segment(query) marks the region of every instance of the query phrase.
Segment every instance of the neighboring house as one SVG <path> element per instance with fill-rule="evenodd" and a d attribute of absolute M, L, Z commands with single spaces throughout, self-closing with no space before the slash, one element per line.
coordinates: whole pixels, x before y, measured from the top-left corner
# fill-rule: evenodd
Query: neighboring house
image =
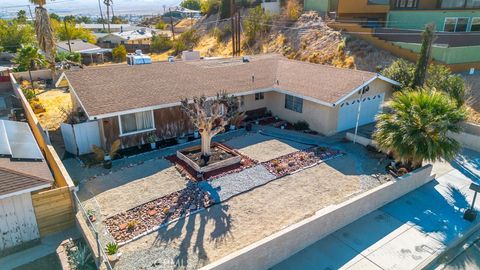
<path fill-rule="evenodd" d="M 138 30 L 128 31 L 122 31 L 109 34 L 101 38 L 99 38 L 98 43 L 101 44 L 110 44 L 115 46 L 123 44 L 134 44 L 145 45 L 145 44 L 149 45 L 153 36 L 153 31 L 143 28 Z"/>
<path fill-rule="evenodd" d="M 89 24 L 81 23 L 76 25 L 77 28 L 84 28 L 89 30 L 95 33 L 107 33 L 108 29 L 108 25 L 106 23 L 104 24 L 99 24 L 93 23 L 95 24 Z M 145 27 L 132 25 L 130 24 L 110 24 L 110 31 L 113 32 L 127 31 L 131 31 L 140 29 Z"/>
<path fill-rule="evenodd" d="M 427 24 L 433 23 L 436 27 L 437 35 L 432 51 L 432 58 L 440 63 L 448 65 L 455 70 L 467 70 L 472 67 L 480 67 L 480 0 L 474 0 L 305 0 L 305 10 L 317 10 L 322 13 L 329 12 L 335 15 L 337 22 L 346 23 L 356 23 L 368 28 L 376 28 L 372 30 L 374 36 L 405 49 L 404 53 L 397 53 L 395 47 L 390 47 L 390 51 L 400 56 L 411 51 L 418 53 L 420 50 L 421 32 Z M 365 31 L 353 28 L 353 32 Z"/>
<path fill-rule="evenodd" d="M 230 60 L 205 60 L 169 63 L 163 62 L 140 66 L 119 65 L 63 72 L 57 84 L 67 79 L 74 103 L 84 111 L 90 121 L 98 121 L 100 139 L 105 147 L 109 147 L 112 142 L 120 138 L 124 147 L 130 147 L 145 143 L 148 135 L 154 132 L 161 139 L 174 138 L 194 131 L 191 122 L 179 107 L 181 99 L 203 94 L 211 98 L 221 91 L 236 95 L 240 100 L 242 110 L 251 118 L 263 115 L 268 111 L 284 120 L 294 123 L 300 121 L 308 122 L 311 129 L 326 135 L 350 129 L 356 126 L 360 90 L 367 86 L 369 90 L 362 99 L 362 108 L 359 120 L 360 125 L 374 122 L 383 102 L 391 96 L 393 81 L 374 73 L 333 67 L 286 59 L 278 56 L 259 56 L 244 64 L 240 59 Z"/>
<path fill-rule="evenodd" d="M 340 20 L 346 20 L 367 23 L 375 26 L 385 20 L 390 6 L 390 0 L 304 0 L 304 10 L 314 10 L 322 14 L 328 13 L 330 16 Z"/>
<path fill-rule="evenodd" d="M 19 248 L 25 247 L 30 243 L 40 238 L 39 229 L 37 223 L 36 210 L 32 201 L 32 194 L 41 190 L 51 188 L 54 180 L 47 164 L 27 123 L 10 121 L 4 120 L 0 120 L 0 232 L 0 255 L 9 253 Z"/>
<path fill-rule="evenodd" d="M 90 64 L 95 63 L 100 64 L 111 58 L 111 49 L 106 49 L 79 39 L 76 40 L 66 41 L 61 41 L 56 43 L 57 49 L 60 52 L 68 52 L 70 51 L 80 53 L 82 57 L 82 64 Z"/>

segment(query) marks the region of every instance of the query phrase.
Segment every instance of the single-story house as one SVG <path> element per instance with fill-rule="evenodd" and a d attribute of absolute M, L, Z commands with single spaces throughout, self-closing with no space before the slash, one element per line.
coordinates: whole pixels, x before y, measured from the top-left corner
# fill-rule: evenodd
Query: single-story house
<path fill-rule="evenodd" d="M 120 137 L 123 147 L 129 147 L 145 143 L 148 135 L 153 132 L 161 139 L 173 138 L 193 131 L 193 126 L 179 107 L 181 99 L 201 95 L 212 97 L 221 91 L 238 96 L 240 100 L 241 109 L 251 116 L 267 111 L 274 115 L 293 123 L 300 121 L 307 121 L 311 129 L 326 135 L 330 135 L 353 128 L 356 124 L 359 103 L 363 102 L 359 121 L 360 125 L 373 122 L 382 105 L 392 94 L 394 85 L 398 83 L 375 73 L 334 67 L 292 60 L 274 55 L 252 57 L 248 63 L 238 59 L 224 59 L 177 62 L 172 63 L 162 62 L 149 65 L 135 66 L 120 65 L 92 68 L 74 71 L 64 71 L 57 84 L 67 79 L 74 103 L 84 111 L 90 121 L 97 121 L 99 126 L 99 137 L 106 147 Z M 359 94 L 362 89 L 370 89 L 364 94 Z"/>
<path fill-rule="evenodd" d="M 150 29 L 142 28 L 137 30 L 127 31 L 122 31 L 111 33 L 103 37 L 99 38 L 98 43 L 101 44 L 110 44 L 116 46 L 122 44 L 139 44 L 141 45 L 146 44 L 150 44 L 152 38 L 155 33 L 156 32 Z"/>
<path fill-rule="evenodd" d="M 105 62 L 105 59 L 111 58 L 111 54 L 112 50 L 111 49 L 103 48 L 80 39 L 75 39 L 77 40 L 63 41 L 57 42 L 56 46 L 59 52 L 68 52 L 70 51 L 80 53 L 82 57 L 82 64 L 86 64 L 86 65 L 94 63 L 100 64 Z"/>
<path fill-rule="evenodd" d="M 46 163 L 33 135 L 27 123 L 10 121 L 4 120 L 0 120 L 0 229 L 1 233 L 0 238 L 0 256 L 4 255 L 26 246 L 40 237 L 36 216 L 32 200 L 32 193 L 49 188 L 53 185 L 54 180 L 47 163 Z"/>

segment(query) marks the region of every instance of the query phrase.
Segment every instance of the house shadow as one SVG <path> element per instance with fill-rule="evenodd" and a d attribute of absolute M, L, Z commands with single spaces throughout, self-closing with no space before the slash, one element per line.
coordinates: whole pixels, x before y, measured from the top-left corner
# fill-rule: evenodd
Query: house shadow
<path fill-rule="evenodd" d="M 172 258 L 174 269 L 194 269 L 199 268 L 206 264 L 210 261 L 204 245 L 212 245 L 214 247 L 225 242 L 232 238 L 231 229 L 233 220 L 231 214 L 228 213 L 229 209 L 228 203 L 215 204 L 196 213 L 189 215 L 174 222 L 165 227 L 158 230 L 155 241 L 152 243 L 152 247 L 169 246 L 175 245 L 178 249 L 178 253 Z M 212 194 L 212 197 L 218 197 L 218 195 Z"/>

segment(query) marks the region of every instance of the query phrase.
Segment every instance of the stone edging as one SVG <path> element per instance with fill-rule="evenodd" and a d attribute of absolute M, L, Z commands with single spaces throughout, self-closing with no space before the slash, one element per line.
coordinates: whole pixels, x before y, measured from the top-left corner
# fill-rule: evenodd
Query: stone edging
<path fill-rule="evenodd" d="M 190 212 L 187 214 L 181 216 L 176 219 L 170 220 L 169 222 L 161 224 L 150 229 L 134 237 L 133 238 L 123 242 L 119 242 L 117 243 L 120 247 L 131 242 L 136 240 L 142 237 L 158 230 L 169 225 L 182 219 L 190 216 L 191 215 L 196 214 L 200 212 L 205 210 L 207 208 L 200 208 L 196 210 L 191 212 Z"/>

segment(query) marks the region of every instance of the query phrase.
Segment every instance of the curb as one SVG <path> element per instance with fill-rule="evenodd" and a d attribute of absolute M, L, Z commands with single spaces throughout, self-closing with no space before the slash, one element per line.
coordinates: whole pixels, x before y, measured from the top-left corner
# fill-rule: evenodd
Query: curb
<path fill-rule="evenodd" d="M 449 245 L 444 248 L 446 249 L 439 250 L 437 251 L 415 268 L 416 269 L 443 269 L 447 263 L 451 262 L 469 247 L 470 247 L 472 243 L 478 239 L 468 239 L 473 235 L 480 230 L 480 222 L 476 222 L 478 223 L 468 229 L 462 237 L 458 238 Z M 448 253 L 456 248 L 460 249 L 452 255 L 454 256 L 448 256 Z M 466 247 L 459 248 L 460 246 L 466 244 Z M 441 261 L 442 259 L 446 259 L 446 261 Z"/>

